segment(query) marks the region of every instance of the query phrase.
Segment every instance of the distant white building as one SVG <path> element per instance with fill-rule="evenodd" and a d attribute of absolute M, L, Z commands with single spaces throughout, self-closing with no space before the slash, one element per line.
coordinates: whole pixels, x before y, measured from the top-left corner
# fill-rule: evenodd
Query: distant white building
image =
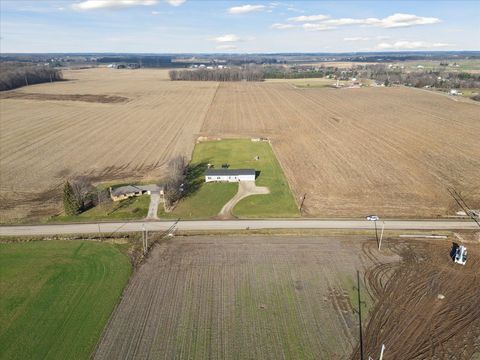
<path fill-rule="evenodd" d="M 230 182 L 251 181 L 255 181 L 256 173 L 255 169 L 215 169 L 209 168 L 205 173 L 205 182 Z"/>

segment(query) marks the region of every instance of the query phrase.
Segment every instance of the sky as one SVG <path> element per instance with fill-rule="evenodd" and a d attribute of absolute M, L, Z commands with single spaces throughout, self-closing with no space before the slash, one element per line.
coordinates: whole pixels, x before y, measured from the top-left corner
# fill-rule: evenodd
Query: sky
<path fill-rule="evenodd" d="M 480 50 L 480 0 L 460 1 L 381 1 L 213 1 L 191 0 L 72 0 L 44 1 L 0 0 L 0 53 L 91 52 L 171 53 L 263 53 L 286 52 L 349 52 L 427 50 Z"/>

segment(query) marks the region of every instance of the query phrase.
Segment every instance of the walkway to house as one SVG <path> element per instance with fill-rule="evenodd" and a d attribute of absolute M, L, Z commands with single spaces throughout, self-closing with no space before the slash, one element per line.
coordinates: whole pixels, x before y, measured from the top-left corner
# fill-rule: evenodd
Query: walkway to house
<path fill-rule="evenodd" d="M 218 215 L 218 218 L 223 219 L 229 219 L 234 218 L 232 211 L 236 204 L 242 199 L 251 195 L 268 194 L 270 193 L 268 187 L 257 187 L 254 181 L 240 181 L 238 191 L 235 196 L 226 203 L 223 207 Z"/>
<path fill-rule="evenodd" d="M 156 191 L 152 191 L 150 195 L 150 201 L 147 219 L 158 219 L 158 214 L 157 216 L 158 211 L 158 207 L 160 202 L 160 191 L 158 190 Z"/>

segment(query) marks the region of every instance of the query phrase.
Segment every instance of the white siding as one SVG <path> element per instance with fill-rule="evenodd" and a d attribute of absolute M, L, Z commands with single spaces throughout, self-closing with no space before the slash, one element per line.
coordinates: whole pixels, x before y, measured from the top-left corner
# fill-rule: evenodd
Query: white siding
<path fill-rule="evenodd" d="M 229 175 L 231 176 L 225 175 L 221 175 L 223 176 L 205 176 L 205 181 L 208 182 L 230 182 L 249 181 L 255 181 L 255 175 Z"/>

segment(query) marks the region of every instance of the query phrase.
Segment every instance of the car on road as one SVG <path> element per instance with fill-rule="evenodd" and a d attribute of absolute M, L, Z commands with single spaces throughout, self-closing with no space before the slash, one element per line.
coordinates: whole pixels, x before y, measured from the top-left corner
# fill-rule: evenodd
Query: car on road
<path fill-rule="evenodd" d="M 454 258 L 454 262 L 463 265 L 465 265 L 467 260 L 467 248 L 464 246 L 458 246 L 455 251 Z"/>
<path fill-rule="evenodd" d="M 370 215 L 365 218 L 369 221 L 378 221 L 380 218 L 376 215 Z"/>

